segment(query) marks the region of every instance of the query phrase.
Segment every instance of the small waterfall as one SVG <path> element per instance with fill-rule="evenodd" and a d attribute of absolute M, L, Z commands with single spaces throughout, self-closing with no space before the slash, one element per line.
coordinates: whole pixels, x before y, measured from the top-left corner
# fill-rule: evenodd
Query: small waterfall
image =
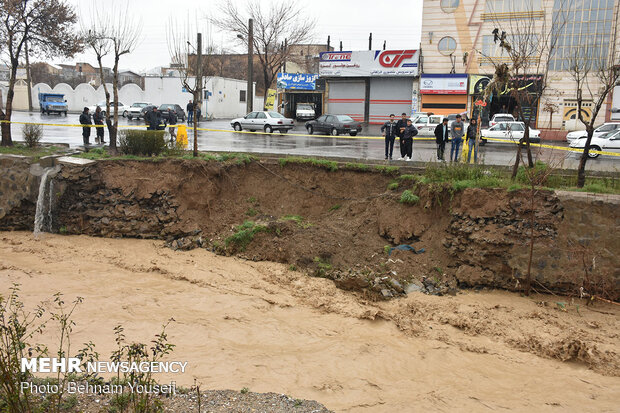
<path fill-rule="evenodd" d="M 37 235 L 41 233 L 50 231 L 52 226 L 52 202 L 53 196 L 52 192 L 53 188 L 53 181 L 49 178 L 50 173 L 54 171 L 55 168 L 46 168 L 41 178 L 36 206 L 34 225 L 34 234 Z M 46 190 L 49 182 L 49 191 Z"/>

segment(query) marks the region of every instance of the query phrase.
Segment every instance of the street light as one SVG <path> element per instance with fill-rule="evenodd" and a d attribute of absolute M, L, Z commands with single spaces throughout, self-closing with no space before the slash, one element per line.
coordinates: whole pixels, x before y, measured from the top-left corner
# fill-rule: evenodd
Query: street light
<path fill-rule="evenodd" d="M 248 65 L 246 100 L 246 110 L 248 114 L 253 111 L 253 69 L 253 19 L 249 19 L 248 24 L 248 36 L 247 40 L 248 48 Z M 241 34 L 237 34 L 237 38 L 246 41 L 245 37 Z"/>

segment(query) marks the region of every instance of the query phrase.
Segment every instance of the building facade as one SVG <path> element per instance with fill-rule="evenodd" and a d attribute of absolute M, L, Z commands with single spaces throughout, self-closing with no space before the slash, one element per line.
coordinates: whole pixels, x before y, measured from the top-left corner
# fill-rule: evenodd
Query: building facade
<path fill-rule="evenodd" d="M 523 55 L 528 72 L 524 74 L 528 86 L 543 82 L 545 87 L 542 97 L 523 109 L 523 113 L 531 113 L 537 128 L 564 128 L 569 120 L 576 117 L 576 85 L 568 70 L 571 60 L 578 56 L 585 43 L 589 45 L 586 58 L 617 58 L 620 48 L 618 29 L 619 0 L 425 0 L 424 4 L 421 41 L 421 89 L 426 76 L 434 76 L 436 81 L 447 83 L 455 74 L 468 76 L 467 94 L 450 92 L 442 97 L 421 91 L 421 105 L 424 112 L 446 113 L 443 109 L 449 107 L 456 114 L 465 102 L 468 114 L 473 112 L 475 102 L 481 98 L 486 86 L 492 78 L 498 63 L 511 64 L 512 60 L 500 45 L 503 37 L 512 46 L 524 51 Z M 489 105 L 484 110 L 484 116 L 489 117 L 498 112 L 516 113 L 516 103 L 508 93 L 494 93 L 488 100 Z M 599 123 L 612 118 L 612 93 L 599 113 Z M 594 90 L 601 86 L 592 76 L 590 86 Z M 553 44 L 552 52 L 543 49 L 540 44 Z M 587 112 L 592 103 L 586 101 L 583 108 Z M 529 53 L 527 44 L 533 44 Z"/>

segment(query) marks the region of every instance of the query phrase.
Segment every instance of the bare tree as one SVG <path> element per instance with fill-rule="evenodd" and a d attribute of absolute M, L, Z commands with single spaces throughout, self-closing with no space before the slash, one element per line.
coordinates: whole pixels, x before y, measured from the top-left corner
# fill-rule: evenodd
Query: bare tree
<path fill-rule="evenodd" d="M 530 144 L 530 127 L 534 127 L 536 106 L 548 88 L 548 76 L 551 57 L 556 50 L 559 30 L 565 23 L 564 13 L 552 13 L 551 24 L 546 20 L 547 12 L 540 14 L 540 10 L 533 10 L 534 1 L 513 3 L 525 5 L 526 11 L 520 10 L 510 10 L 515 13 L 521 13 L 529 17 L 518 19 L 504 19 L 499 17 L 494 21 L 496 28 L 492 31 L 493 39 L 493 44 L 491 48 L 496 50 L 482 50 L 481 55 L 495 67 L 494 77 L 485 91 L 486 99 L 494 92 L 500 95 L 507 94 L 516 102 L 515 113 L 520 120 L 524 122 L 525 128 L 523 140 L 517 146 L 517 154 L 511 177 L 516 177 L 521 157 L 522 148 L 526 147 L 527 163 L 530 168 L 535 167 Z"/>
<path fill-rule="evenodd" d="M 273 83 L 284 62 L 290 57 L 291 52 L 287 45 L 307 43 L 312 39 L 316 21 L 310 18 L 303 8 L 303 4 L 292 0 L 284 0 L 280 2 L 270 2 L 255 0 L 248 0 L 245 10 L 240 9 L 232 0 L 223 0 L 219 8 L 220 15 L 209 18 L 217 28 L 233 33 L 236 39 L 247 47 L 248 31 L 248 21 L 251 17 L 254 21 L 253 32 L 254 53 L 259 57 L 265 88 L 263 97 L 266 103 L 267 90 Z"/>
<path fill-rule="evenodd" d="M 618 27 L 618 14 L 613 25 L 613 29 L 611 45 L 599 44 L 596 40 L 598 36 L 592 34 L 586 38 L 586 42 L 575 49 L 569 59 L 569 72 L 576 85 L 577 116 L 586 129 L 587 137 L 583 153 L 581 155 L 577 173 L 577 186 L 581 188 L 585 185 L 586 176 L 585 172 L 586 162 L 590 156 L 595 157 L 599 155 L 591 155 L 590 150 L 601 151 L 601 147 L 591 145 L 594 130 L 598 115 L 608 96 L 620 80 L 620 50 L 616 50 L 615 46 Z M 591 112 L 589 117 L 583 116 L 588 113 L 582 109 L 584 102 L 591 102 Z"/>
<path fill-rule="evenodd" d="M 10 122 L 13 109 L 14 90 L 18 66 L 25 52 L 25 46 L 27 42 L 32 54 L 49 57 L 57 55 L 70 57 L 81 50 L 81 42 L 79 37 L 74 31 L 74 25 L 77 19 L 74 9 L 63 0 L 0 0 L 0 39 L 3 43 L 2 52 L 9 61 L 10 69 L 9 82 L 4 113 L 0 109 L 0 118 L 5 121 L 0 127 L 2 134 L 1 146 L 12 146 L 11 127 Z"/>
<path fill-rule="evenodd" d="M 118 111 L 118 91 L 119 87 L 118 72 L 119 62 L 121 57 L 132 52 L 138 44 L 142 28 L 141 21 L 137 21 L 132 18 L 127 7 L 123 9 L 106 4 L 100 8 L 94 8 L 89 22 L 82 21 L 82 28 L 87 45 L 95 54 L 99 68 L 100 79 L 104 89 L 106 101 L 106 124 L 109 132 L 110 152 L 117 153 Z M 103 69 L 103 59 L 109 56 L 113 58 L 112 77 L 112 95 L 114 104 L 112 113 L 110 94 Z"/>
<path fill-rule="evenodd" d="M 193 117 L 193 137 L 193 155 L 198 156 L 198 147 L 197 142 L 198 132 L 197 127 L 198 123 L 197 114 L 198 109 L 202 104 L 202 92 L 206 87 L 209 77 L 205 76 L 206 70 L 210 62 L 209 55 L 215 49 L 208 41 L 206 48 L 203 47 L 202 40 L 202 34 L 197 32 L 197 30 L 192 28 L 180 28 L 175 22 L 171 20 L 167 30 L 168 45 L 172 66 L 179 71 L 181 83 L 186 90 L 193 95 L 194 110 Z M 196 54 L 196 58 L 190 59 L 192 49 Z M 195 46 L 191 45 L 195 35 L 196 41 Z M 205 48 L 207 52 L 203 55 Z"/>

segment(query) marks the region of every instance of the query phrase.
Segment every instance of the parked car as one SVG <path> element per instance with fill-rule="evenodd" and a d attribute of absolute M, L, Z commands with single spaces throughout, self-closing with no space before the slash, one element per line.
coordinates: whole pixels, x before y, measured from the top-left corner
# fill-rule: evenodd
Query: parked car
<path fill-rule="evenodd" d="M 600 137 L 606 134 L 620 129 L 620 122 L 609 122 L 599 126 L 594 129 L 593 137 Z M 574 140 L 587 137 L 587 131 L 583 130 L 577 131 L 569 132 L 566 137 L 567 142 L 573 142 Z"/>
<path fill-rule="evenodd" d="M 425 115 L 420 115 L 412 120 L 413 125 L 418 129 L 418 135 L 423 136 L 434 136 L 434 131 L 436 126 L 441 123 L 444 116 L 440 115 L 427 115 L 423 114 Z"/>
<path fill-rule="evenodd" d="M 501 122 L 494 125 L 487 129 L 481 129 L 481 141 L 486 144 L 487 138 L 498 139 L 507 142 L 518 143 L 524 137 L 525 131 L 525 124 L 522 122 L 511 122 Z M 530 128 L 529 133 L 530 143 L 536 143 L 540 142 L 540 131 Z"/>
<path fill-rule="evenodd" d="M 231 120 L 231 125 L 234 129 L 236 131 L 246 130 L 253 131 L 261 130 L 267 133 L 271 133 L 275 130 L 285 133 L 294 127 L 294 120 L 292 119 L 286 118 L 280 113 L 273 111 L 257 111 L 248 113 L 245 117 L 238 118 Z"/>
<path fill-rule="evenodd" d="M 131 105 L 127 111 L 127 115 L 128 119 L 132 120 L 134 118 L 139 119 L 144 116 L 142 109 L 146 107 L 147 106 L 152 105 L 151 103 L 137 102 Z"/>
<path fill-rule="evenodd" d="M 312 134 L 316 132 L 328 133 L 334 136 L 347 133 L 352 136 L 355 136 L 363 130 L 360 122 L 353 120 L 349 115 L 331 115 L 327 114 L 321 116 L 315 120 L 306 122 L 305 126 L 308 134 Z"/>
<path fill-rule="evenodd" d="M 600 151 L 620 152 L 620 129 L 619 129 L 605 133 L 596 137 L 594 135 L 591 141 L 590 148 L 591 150 Z M 580 138 L 573 140 L 571 144 L 569 145 L 571 148 L 584 149 L 588 137 L 580 137 Z M 591 158 L 596 158 L 601 154 L 588 152 L 588 156 Z"/>
<path fill-rule="evenodd" d="M 489 126 L 492 127 L 498 123 L 503 122 L 514 122 L 516 121 L 513 115 L 509 114 L 502 113 L 498 113 L 493 116 L 489 123 Z"/>
<path fill-rule="evenodd" d="M 159 106 L 159 111 L 162 112 L 162 117 L 167 118 L 168 118 L 169 114 L 169 111 L 173 111 L 176 114 L 177 118 L 184 122 L 186 118 L 186 116 L 185 112 L 181 107 L 180 105 L 176 104 L 163 104 Z"/>
<path fill-rule="evenodd" d="M 104 117 L 106 114 L 106 101 L 102 101 L 95 105 L 89 107 L 89 111 L 91 115 L 95 112 L 97 106 L 101 107 L 102 112 Z M 116 103 L 118 110 L 118 114 L 124 117 L 127 115 L 129 108 L 130 107 L 125 105 L 121 102 Z M 110 106 L 111 114 L 109 115 L 113 116 L 113 113 L 115 102 L 110 102 Z"/>
<path fill-rule="evenodd" d="M 47 114 L 56 113 L 60 114 L 64 113 L 65 116 L 67 116 L 68 107 L 65 99 L 63 94 L 39 93 L 38 96 L 39 100 L 40 110 L 42 114 Z"/>
<path fill-rule="evenodd" d="M 314 104 L 308 103 L 298 103 L 296 107 L 296 120 L 310 120 L 315 119 L 316 115 L 315 116 L 315 111 Z"/>

